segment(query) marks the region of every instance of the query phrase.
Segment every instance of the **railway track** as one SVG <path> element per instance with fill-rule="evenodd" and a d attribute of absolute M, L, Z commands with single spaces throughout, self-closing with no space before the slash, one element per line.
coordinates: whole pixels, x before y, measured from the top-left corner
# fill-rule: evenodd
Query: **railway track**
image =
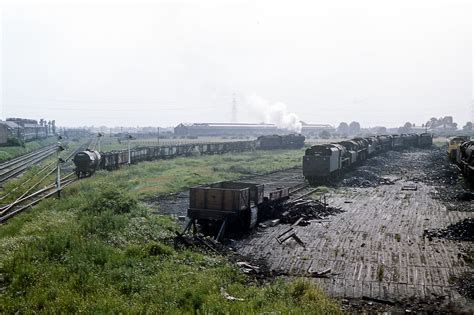
<path fill-rule="evenodd" d="M 56 194 L 65 187 L 77 180 L 74 176 L 74 172 L 70 172 L 61 179 L 61 189 L 58 190 L 55 182 L 34 191 L 37 187 L 53 174 L 56 172 L 57 166 L 56 161 L 55 161 L 43 167 L 37 174 L 45 173 L 42 177 L 31 185 L 23 194 L 16 198 L 16 200 L 6 205 L 0 206 L 0 223 L 4 222 L 41 201 Z M 64 158 L 65 164 L 61 167 L 62 171 L 68 169 L 75 154 L 89 147 L 93 141 L 92 139 L 84 144 L 79 146 Z M 32 179 L 30 178 L 13 189 L 8 193 L 0 198 L 0 200 L 6 197 L 17 189 L 28 183 Z"/>
<path fill-rule="evenodd" d="M 0 164 L 0 185 L 1 185 L 10 179 L 17 176 L 21 174 L 30 166 L 36 163 L 40 162 L 49 157 L 53 154 L 57 152 L 57 144 L 53 144 L 45 147 L 36 151 L 23 155 L 17 158 L 4 163 Z"/>
<path fill-rule="evenodd" d="M 53 183 L 30 194 L 22 196 L 13 202 L 9 204 L 5 205 L 0 208 L 0 223 L 4 222 L 23 211 L 40 202 L 41 201 L 58 193 L 58 190 L 55 183 Z M 71 178 L 75 173 L 70 173 L 61 179 L 61 189 L 68 186 L 76 180 L 76 178 Z"/>

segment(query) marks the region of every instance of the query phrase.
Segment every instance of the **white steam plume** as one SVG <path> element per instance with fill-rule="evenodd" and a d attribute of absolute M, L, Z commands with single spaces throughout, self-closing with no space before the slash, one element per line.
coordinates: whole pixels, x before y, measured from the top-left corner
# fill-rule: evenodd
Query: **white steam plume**
<path fill-rule="evenodd" d="M 272 103 L 261 97 L 254 95 L 249 97 L 248 98 L 248 104 L 250 105 L 252 113 L 255 116 L 265 123 L 269 123 L 277 125 L 278 128 L 288 130 L 292 132 L 301 133 L 302 125 L 298 116 L 294 113 L 288 112 L 286 104 L 279 102 Z"/>

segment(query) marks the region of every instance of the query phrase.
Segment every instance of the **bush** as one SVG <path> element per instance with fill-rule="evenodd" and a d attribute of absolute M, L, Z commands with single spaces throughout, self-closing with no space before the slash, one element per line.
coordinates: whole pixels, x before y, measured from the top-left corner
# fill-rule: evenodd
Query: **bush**
<path fill-rule="evenodd" d="M 21 139 L 15 138 L 8 138 L 7 143 L 7 145 L 12 146 L 18 146 L 25 147 L 25 143 Z"/>
<path fill-rule="evenodd" d="M 137 200 L 126 193 L 123 189 L 113 185 L 105 185 L 102 189 L 98 196 L 92 200 L 92 201 L 84 210 L 91 213 L 100 213 L 108 211 L 111 211 L 116 214 L 130 213 L 130 212 L 137 207 Z"/>

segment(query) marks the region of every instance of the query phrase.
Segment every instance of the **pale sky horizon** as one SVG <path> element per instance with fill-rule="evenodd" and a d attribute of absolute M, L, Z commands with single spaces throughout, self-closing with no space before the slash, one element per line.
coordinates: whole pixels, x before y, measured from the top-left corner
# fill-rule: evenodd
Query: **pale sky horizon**
<path fill-rule="evenodd" d="M 257 97 L 269 105 L 284 103 L 288 112 L 309 123 L 325 123 L 337 126 L 342 121 L 359 121 L 362 127 L 377 126 L 398 127 L 409 121 L 420 125 L 433 117 L 449 115 L 461 126 L 473 118 L 473 62 L 473 4 L 468 0 L 336 1 L 215 1 L 211 0 L 191 1 L 20 1 L 0 3 L 1 76 L 0 119 L 14 117 L 55 119 L 60 126 L 174 126 L 181 122 L 230 122 L 233 94 L 237 104 L 237 116 L 239 122 L 262 122 L 267 115 L 252 101 Z"/>

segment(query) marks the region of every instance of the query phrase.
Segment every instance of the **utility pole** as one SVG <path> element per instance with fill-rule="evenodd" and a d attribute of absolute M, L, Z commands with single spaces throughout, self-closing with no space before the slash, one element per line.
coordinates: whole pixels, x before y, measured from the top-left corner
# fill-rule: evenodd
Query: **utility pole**
<path fill-rule="evenodd" d="M 128 166 L 130 166 L 131 162 L 131 152 L 130 141 L 132 137 L 129 133 L 127 138 L 128 142 L 127 140 L 128 144 Z"/>
<path fill-rule="evenodd" d="M 61 141 L 59 141 L 63 138 L 60 136 L 58 136 L 58 140 L 57 157 L 57 180 L 56 178 L 57 194 L 58 198 L 62 197 L 61 196 L 61 164 L 64 162 L 60 156 L 60 152 L 64 150 L 64 148 L 61 144 Z"/>
<path fill-rule="evenodd" d="M 98 134 L 98 152 L 101 152 L 101 138 L 103 135 L 100 131 Z"/>
<path fill-rule="evenodd" d="M 233 93 L 232 100 L 231 121 L 232 122 L 237 122 L 237 110 L 236 97 L 235 93 Z"/>
<path fill-rule="evenodd" d="M 157 127 L 157 144 L 159 147 L 160 143 L 160 127 Z"/>

